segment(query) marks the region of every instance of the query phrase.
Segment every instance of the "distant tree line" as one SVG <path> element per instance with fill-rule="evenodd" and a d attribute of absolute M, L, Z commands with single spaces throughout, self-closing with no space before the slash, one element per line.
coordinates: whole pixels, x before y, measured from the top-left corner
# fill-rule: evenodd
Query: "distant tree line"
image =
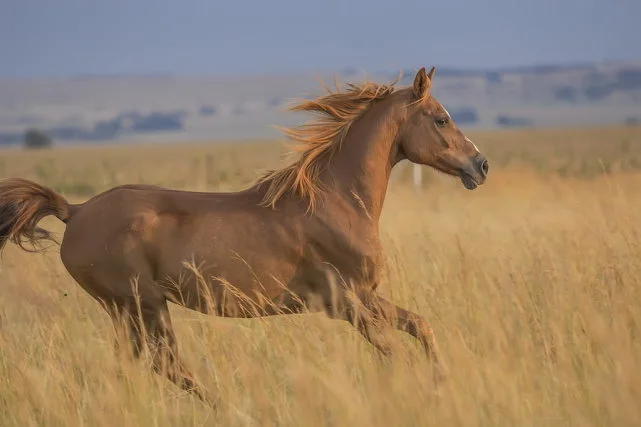
<path fill-rule="evenodd" d="M 89 128 L 84 126 L 70 125 L 57 126 L 39 131 L 54 139 L 73 141 L 107 141 L 128 134 L 181 131 L 185 129 L 185 119 L 188 113 L 183 110 L 166 112 L 152 112 L 148 114 L 141 114 L 137 112 L 124 112 L 111 119 L 98 121 Z M 22 143 L 24 139 L 24 132 L 0 132 L 0 145 L 14 145 Z M 209 117 L 217 115 L 219 111 L 218 107 L 206 103 L 199 108 L 198 114 L 203 117 Z M 282 105 L 284 101 L 279 97 L 272 97 L 265 102 L 269 108 L 276 108 Z M 236 115 L 245 113 L 242 106 L 238 106 L 231 112 Z"/>
<path fill-rule="evenodd" d="M 131 112 L 121 113 L 111 119 L 98 121 L 89 128 L 74 125 L 60 126 L 47 129 L 28 129 L 24 132 L 10 132 L 0 133 L 0 145 L 14 145 L 22 143 L 29 147 L 45 147 L 50 145 L 53 140 L 67 140 L 102 141 L 111 140 L 126 134 L 182 131 L 185 127 L 185 110 L 165 112 L 153 112 L 146 114 Z M 630 66 L 619 70 L 613 74 L 601 72 L 595 67 L 577 85 L 562 85 L 556 89 L 553 96 L 560 101 L 571 103 L 583 100 L 596 101 L 604 99 L 616 92 L 641 91 L 641 67 Z M 503 72 L 541 74 L 556 72 L 562 69 L 567 70 L 568 66 L 541 66 L 520 69 L 489 71 L 477 70 L 462 70 L 447 68 L 437 68 L 437 74 L 444 76 L 468 76 L 484 77 L 489 84 L 501 84 Z M 460 125 L 472 125 L 479 122 L 479 117 L 476 109 L 470 105 L 457 108 L 451 108 L 450 112 L 454 120 Z M 532 124 L 528 118 L 501 114 L 496 117 L 495 122 L 498 126 L 506 127 L 519 126 L 528 126 Z M 199 108 L 198 114 L 203 117 L 211 117 L 219 114 L 219 107 L 205 103 Z M 274 97 L 266 101 L 267 108 L 276 108 L 283 105 L 283 98 Z M 403 79 L 412 79 L 416 71 L 410 68 L 403 70 Z M 634 125 L 641 119 L 636 117 L 629 117 L 623 120 L 625 124 Z M 33 125 L 35 120 L 29 116 L 20 122 L 26 125 Z M 239 106 L 232 110 L 232 114 L 241 114 L 245 111 Z M 345 69 L 344 73 L 350 75 L 357 74 L 357 69 Z"/>
<path fill-rule="evenodd" d="M 496 124 L 501 127 L 523 127 L 530 126 L 533 124 L 531 120 L 525 117 L 512 116 L 503 114 L 497 116 L 496 120 Z"/>
<path fill-rule="evenodd" d="M 641 89 L 641 67 L 628 67 L 618 71 L 613 79 L 607 75 L 595 71 L 587 75 L 580 86 L 565 85 L 557 88 L 554 95 L 555 99 L 566 102 L 575 102 L 582 98 L 592 101 L 598 101 L 606 98 L 618 91 L 623 92 L 637 90 Z"/>
<path fill-rule="evenodd" d="M 89 129 L 79 126 L 60 126 L 37 131 L 39 135 L 44 135 L 53 140 L 57 139 L 71 141 L 77 140 L 84 141 L 101 141 L 112 140 L 123 134 L 164 132 L 184 130 L 184 111 L 168 112 L 154 112 L 145 115 L 137 113 L 123 113 L 112 119 L 97 122 Z M 32 146 L 37 139 L 34 135 L 35 131 L 31 130 L 24 136 L 14 133 L 0 134 L 0 144 L 15 144 L 24 139 L 25 145 Z M 32 142 L 27 144 L 27 139 Z"/>
<path fill-rule="evenodd" d="M 134 112 L 125 112 L 110 120 L 99 121 L 90 129 L 73 126 L 61 126 L 43 130 L 30 129 L 24 134 L 11 133 L 7 134 L 0 134 L 0 145 L 15 144 L 22 142 L 28 147 L 43 147 L 51 145 L 51 141 L 58 139 L 63 140 L 104 141 L 114 139 L 123 134 L 177 131 L 184 130 L 184 111 L 174 111 L 176 112 L 164 113 L 156 112 L 145 115 Z M 476 108 L 472 106 L 461 106 L 457 107 L 450 107 L 449 111 L 454 121 L 459 125 L 473 125 L 479 123 L 479 116 Z M 528 126 L 533 123 L 527 118 L 502 114 L 497 116 L 495 121 L 498 126 L 505 127 Z M 201 116 L 212 116 L 218 113 L 217 108 L 211 105 L 202 105 L 198 111 Z M 274 106 L 279 105 L 283 102 L 280 98 L 273 98 L 267 103 Z M 234 114 L 241 114 L 242 110 L 238 109 L 233 111 Z"/>

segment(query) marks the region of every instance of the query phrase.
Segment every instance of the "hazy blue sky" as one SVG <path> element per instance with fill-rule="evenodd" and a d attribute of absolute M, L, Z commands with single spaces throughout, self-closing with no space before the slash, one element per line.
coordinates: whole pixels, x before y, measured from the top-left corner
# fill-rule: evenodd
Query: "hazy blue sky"
<path fill-rule="evenodd" d="M 421 65 L 487 67 L 612 59 L 641 59 L 641 0 L 422 0 L 418 1 L 330 0 L 100 0 L 0 0 L 0 76 L 16 76 L 141 73 L 220 74 L 280 72 L 307 70 L 336 70 L 350 65 L 370 72 L 385 68 L 415 67 Z"/>

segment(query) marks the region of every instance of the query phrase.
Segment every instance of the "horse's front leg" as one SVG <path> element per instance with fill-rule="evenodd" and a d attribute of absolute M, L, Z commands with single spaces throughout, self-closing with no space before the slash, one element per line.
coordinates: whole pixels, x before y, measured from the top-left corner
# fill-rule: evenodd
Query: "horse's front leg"
<path fill-rule="evenodd" d="M 434 379 L 437 384 L 445 378 L 445 368 L 441 360 L 432 328 L 426 320 L 420 315 L 399 307 L 378 295 L 373 291 L 358 295 L 355 302 L 354 298 L 346 304 L 343 318 L 356 326 L 362 335 L 385 355 L 391 355 L 391 348 L 385 337 L 385 330 L 391 327 L 409 334 L 417 339 L 421 344 L 428 358 L 434 362 Z"/>

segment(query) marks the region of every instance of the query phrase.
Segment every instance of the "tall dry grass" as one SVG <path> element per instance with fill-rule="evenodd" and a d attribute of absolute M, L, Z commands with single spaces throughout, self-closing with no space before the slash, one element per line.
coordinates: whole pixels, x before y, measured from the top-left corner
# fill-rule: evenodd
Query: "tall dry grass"
<path fill-rule="evenodd" d="M 488 133 L 473 136 L 493 161 L 487 185 L 471 193 L 454 180 L 430 177 L 426 191 L 416 195 L 402 178 L 390 187 L 381 227 L 388 258 L 387 276 L 381 292 L 398 304 L 423 314 L 432 324 L 451 375 L 439 397 L 433 393 L 430 369 L 415 341 L 399 333 L 397 355 L 387 363 L 349 325 L 317 315 L 235 320 L 201 316 L 175 306 L 171 307 L 182 355 L 206 387 L 220 396 L 223 405 L 214 413 L 139 363 L 120 366 L 113 353 L 111 325 L 107 317 L 64 271 L 54 247 L 46 255 L 32 255 L 8 246 L 0 265 L 0 426 L 175 426 L 180 425 L 265 426 L 637 426 L 641 420 L 641 261 L 641 199 L 637 197 L 641 174 L 634 166 L 641 150 L 641 129 Z M 237 189 L 251 181 L 257 167 L 274 166 L 279 152 L 270 144 L 236 146 L 188 146 L 61 149 L 36 153 L 4 152 L 0 175 L 29 177 L 58 188 L 71 198 L 84 198 L 109 186 L 127 182 L 145 182 L 191 189 Z M 46 226 L 62 232 L 59 222 L 46 220 Z"/>

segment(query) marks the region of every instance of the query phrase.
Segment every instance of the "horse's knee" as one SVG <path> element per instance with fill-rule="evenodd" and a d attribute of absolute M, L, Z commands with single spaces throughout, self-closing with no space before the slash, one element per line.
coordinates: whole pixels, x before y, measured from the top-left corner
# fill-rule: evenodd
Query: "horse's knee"
<path fill-rule="evenodd" d="M 418 316 L 412 316 L 412 318 L 408 319 L 406 327 L 408 331 L 407 332 L 417 337 L 422 337 L 427 338 L 430 340 L 434 340 L 434 332 L 430 324 L 422 317 L 417 315 Z"/>

